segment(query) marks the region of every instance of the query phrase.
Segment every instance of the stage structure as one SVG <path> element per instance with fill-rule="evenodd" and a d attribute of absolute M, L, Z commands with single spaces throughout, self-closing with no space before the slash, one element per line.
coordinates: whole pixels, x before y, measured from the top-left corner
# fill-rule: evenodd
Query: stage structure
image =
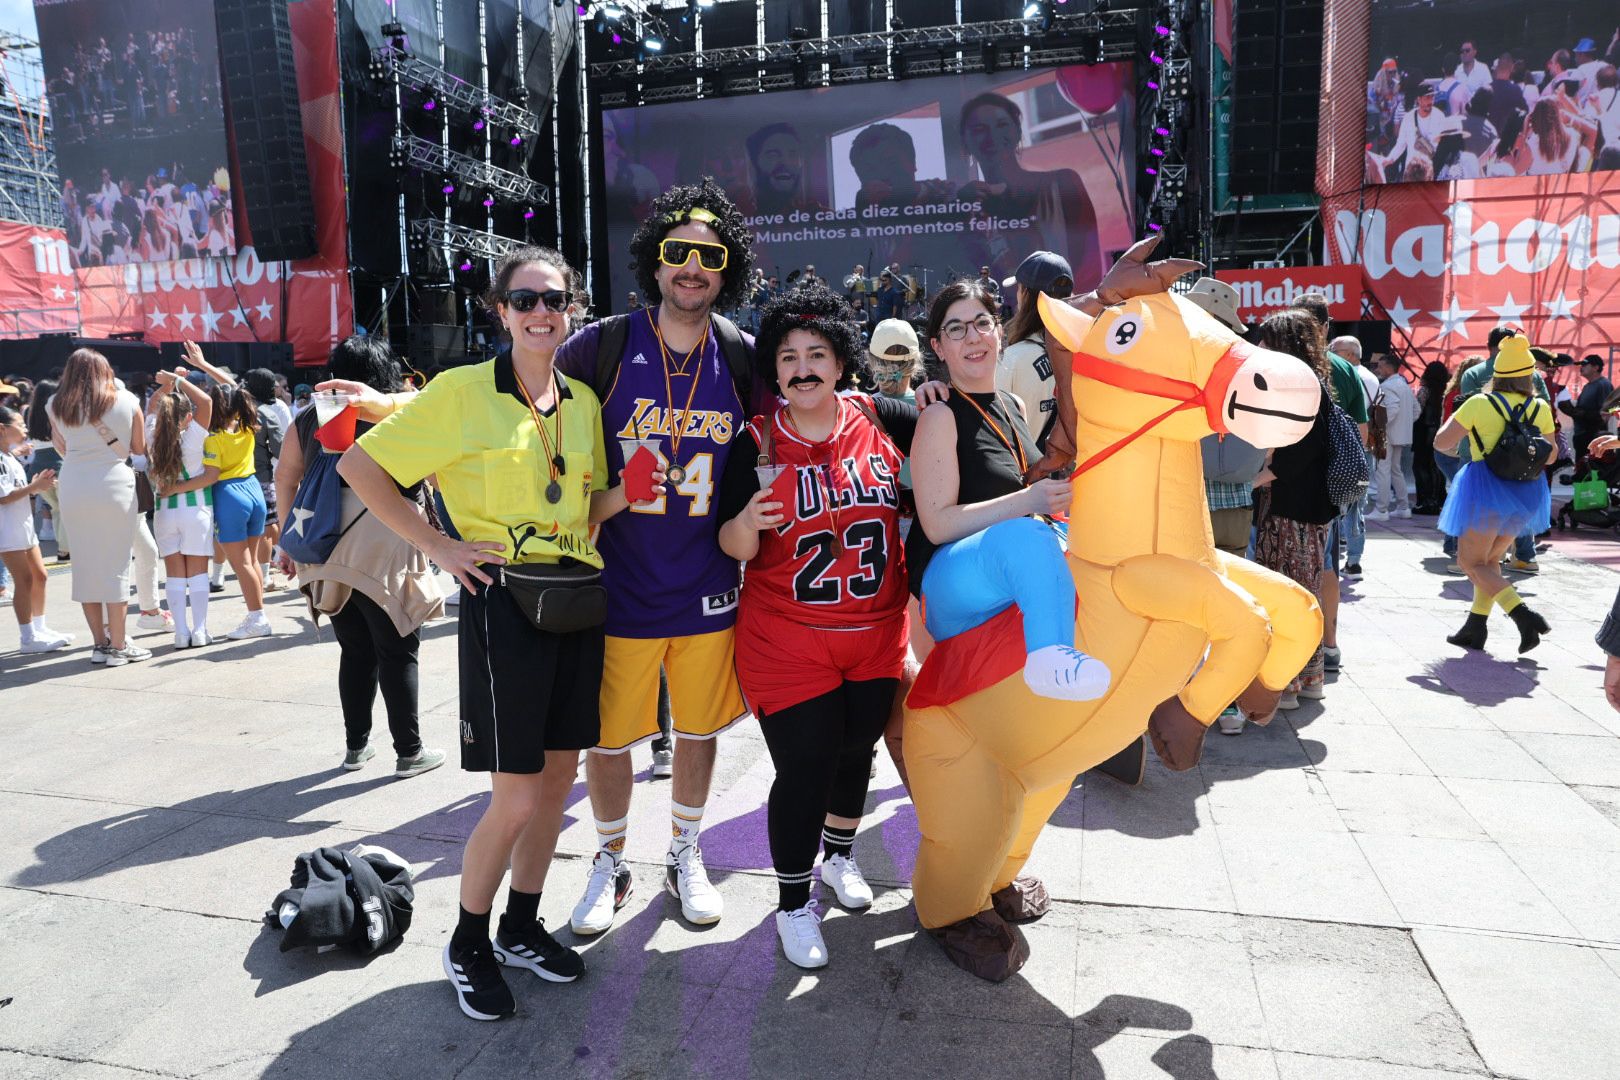
<path fill-rule="evenodd" d="M 53 128 L 46 100 L 44 71 L 37 43 L 0 29 L 0 133 L 0 219 L 60 228 L 62 221 L 57 178 Z"/>
<path fill-rule="evenodd" d="M 1195 90 L 1191 45 L 1198 30 L 1190 0 L 1070 14 L 1054 3 L 978 4 L 976 12 L 999 8 L 1007 17 L 932 26 L 907 26 L 891 4 L 890 30 L 822 36 L 815 4 L 804 5 L 810 27 L 772 28 L 771 10 L 763 5 L 725 4 L 688 11 L 654 5 L 582 5 L 589 64 L 588 114 L 607 144 L 623 136 L 606 128 L 633 127 L 640 111 L 695 123 L 708 102 L 715 101 L 713 132 L 695 129 L 711 141 L 721 137 L 732 113 L 751 112 L 741 100 L 782 93 L 754 106 L 793 122 L 804 108 L 849 87 L 871 84 L 875 127 L 907 125 L 902 106 L 884 112 L 884 96 L 909 101 L 917 82 L 950 75 L 984 93 L 983 78 L 1011 79 L 1031 115 L 1026 127 L 1071 123 L 1096 131 L 1129 116 L 1116 158 L 1128 172 L 1115 183 L 1129 192 L 1121 215 L 1128 232 L 1098 256 L 1110 254 L 1134 237 L 1160 231 L 1176 254 L 1203 256 L 1204 215 L 1199 210 L 1207 149 L 1196 144 L 1193 128 L 1208 100 Z M 597 160 L 591 174 L 592 282 L 600 311 L 616 311 L 627 282 L 615 219 L 625 198 L 611 190 L 641 176 L 640 187 L 693 179 L 676 170 L 617 166 L 611 179 Z M 1129 108 L 1117 108 L 1078 85 L 1100 81 L 1082 72 L 1118 66 Z M 946 131 L 944 152 L 954 162 L 967 152 L 960 131 Z M 1083 115 L 1066 120 L 1048 105 L 1061 94 Z M 1044 69 L 1066 72 L 1059 84 L 1040 89 L 1033 77 Z M 974 266 L 1010 259 L 985 251 L 971 256 Z M 678 134 L 662 150 L 692 152 Z M 963 251 L 949 269 L 958 273 L 971 257 Z M 1031 149 L 1038 135 L 1026 129 L 1020 136 Z M 841 276 L 850 268 L 837 265 L 822 276 Z M 703 164 L 713 174 L 720 154 Z M 852 117 L 836 139 L 854 131 Z M 918 160 L 916 176 L 931 175 Z M 914 154 L 933 154 L 919 142 Z M 947 90 L 941 102 L 962 97 Z M 942 175 L 954 193 L 961 185 Z M 710 47 L 724 33 L 725 47 Z"/>

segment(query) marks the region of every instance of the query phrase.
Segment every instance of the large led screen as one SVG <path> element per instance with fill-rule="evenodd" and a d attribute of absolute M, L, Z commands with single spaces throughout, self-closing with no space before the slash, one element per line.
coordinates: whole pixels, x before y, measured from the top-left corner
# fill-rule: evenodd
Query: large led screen
<path fill-rule="evenodd" d="M 601 144 L 606 191 L 601 203 L 611 267 L 610 294 L 595 296 L 598 311 L 623 311 L 635 283 L 626 252 L 634 229 L 660 190 L 713 175 L 752 219 L 757 264 L 785 289 L 811 269 L 837 291 L 859 265 L 868 279 L 897 264 L 916 298 L 956 276 L 974 276 L 987 265 L 997 281 L 1009 276 L 1028 253 L 1045 249 L 1063 254 L 1073 266 L 1076 287 L 1084 290 L 1101 278 L 1108 255 L 1133 240 L 1133 78 L 1128 64 L 1108 64 L 852 85 L 620 109 L 604 112 Z"/>
<path fill-rule="evenodd" d="M 1368 183 L 1447 181 L 1620 169 L 1620 28 L 1620 15 L 1610 0 L 1372 0 L 1367 96 L 1366 177 Z"/>
<path fill-rule="evenodd" d="M 206 0 L 36 0 L 35 9 L 54 129 L 63 213 L 74 267 L 165 261 L 235 252 L 227 142 L 213 6 Z"/>

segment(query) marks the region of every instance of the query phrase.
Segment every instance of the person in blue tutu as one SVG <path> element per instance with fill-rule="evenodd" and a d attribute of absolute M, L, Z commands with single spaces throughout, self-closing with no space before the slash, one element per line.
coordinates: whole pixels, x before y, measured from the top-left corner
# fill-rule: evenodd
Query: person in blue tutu
<path fill-rule="evenodd" d="M 1473 585 L 1473 601 L 1465 624 L 1447 642 L 1467 648 L 1483 650 L 1487 637 L 1487 620 L 1494 604 L 1510 617 L 1520 632 L 1519 653 L 1533 649 L 1550 629 L 1546 620 L 1528 607 L 1500 571 L 1500 562 L 1518 534 L 1543 532 L 1550 527 L 1549 487 L 1540 476 L 1518 481 L 1501 478 L 1483 460 L 1506 431 L 1507 416 L 1523 404 L 1523 419 L 1550 439 L 1556 428 L 1551 406 L 1534 395 L 1534 363 L 1528 340 L 1520 334 L 1504 340 L 1495 362 L 1493 378 L 1485 390 L 1462 403 L 1433 439 L 1435 449 L 1444 452 L 1465 443 L 1468 452 L 1447 497 L 1437 525 L 1445 535 L 1458 537 L 1457 561 Z"/>

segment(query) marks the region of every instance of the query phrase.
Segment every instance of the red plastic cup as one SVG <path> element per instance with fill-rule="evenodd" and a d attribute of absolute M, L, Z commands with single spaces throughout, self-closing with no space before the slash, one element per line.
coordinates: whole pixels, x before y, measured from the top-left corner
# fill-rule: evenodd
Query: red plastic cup
<path fill-rule="evenodd" d="M 330 420 L 318 427 L 315 433 L 315 439 L 327 451 L 333 453 L 342 453 L 354 444 L 358 414 L 356 406 L 351 403 L 346 405 Z"/>
<path fill-rule="evenodd" d="M 656 490 L 652 482 L 652 474 L 661 461 L 656 442 L 650 440 L 625 440 L 620 440 L 625 462 L 621 477 L 628 500 L 632 502 L 647 502 L 655 498 Z"/>

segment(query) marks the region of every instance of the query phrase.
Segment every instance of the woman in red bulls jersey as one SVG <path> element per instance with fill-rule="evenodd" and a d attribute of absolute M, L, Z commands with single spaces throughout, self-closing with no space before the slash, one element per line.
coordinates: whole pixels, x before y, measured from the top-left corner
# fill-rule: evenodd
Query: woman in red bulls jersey
<path fill-rule="evenodd" d="M 818 838 L 826 843 L 821 877 L 846 907 L 866 907 L 873 897 L 849 850 L 864 810 L 872 751 L 887 722 L 905 659 L 907 584 L 900 535 L 899 475 L 919 415 L 912 404 L 850 392 L 865 350 L 847 304 L 821 285 L 801 287 L 767 307 L 755 349 L 760 376 L 786 400 L 769 415 L 754 418 L 734 442 L 722 483 L 720 545 L 746 565 L 736 633 L 736 663 L 742 690 L 758 717 L 777 772 L 768 801 L 768 837 L 779 884 L 778 933 L 788 960 L 805 969 L 825 966 L 829 958 L 810 891 Z"/>

